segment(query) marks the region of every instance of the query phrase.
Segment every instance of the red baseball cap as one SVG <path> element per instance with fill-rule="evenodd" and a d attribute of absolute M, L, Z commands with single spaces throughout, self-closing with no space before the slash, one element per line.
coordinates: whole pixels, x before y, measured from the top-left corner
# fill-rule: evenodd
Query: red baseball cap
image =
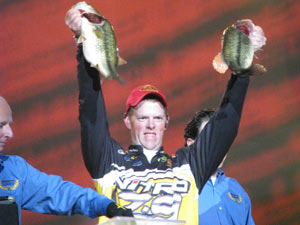
<path fill-rule="evenodd" d="M 165 107 L 167 107 L 167 103 L 165 95 L 159 89 L 152 85 L 148 84 L 144 85 L 141 85 L 136 88 L 132 90 L 126 102 L 126 111 L 124 115 L 125 117 L 131 107 L 135 107 L 139 103 L 147 96 L 149 95 L 153 95 L 157 97 Z"/>

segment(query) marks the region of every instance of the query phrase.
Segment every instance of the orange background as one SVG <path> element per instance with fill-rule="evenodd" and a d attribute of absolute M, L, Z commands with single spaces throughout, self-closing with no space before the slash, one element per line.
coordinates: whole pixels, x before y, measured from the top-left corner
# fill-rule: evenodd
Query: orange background
<path fill-rule="evenodd" d="M 217 107 L 219 103 L 229 77 L 229 71 L 224 75 L 219 74 L 212 68 L 212 59 L 220 51 L 222 31 L 238 19 L 248 18 L 263 28 L 268 41 L 263 50 L 257 53 L 257 62 L 263 64 L 269 70 L 265 76 L 252 78 L 242 117 L 238 136 L 233 145 L 224 167 L 226 174 L 237 179 L 247 191 L 251 198 L 254 221 L 259 225 L 300 225 L 300 217 L 300 62 L 300 1 L 290 0 L 209 0 L 89 0 L 114 26 L 120 54 L 129 63 L 119 68 L 119 75 L 126 80 L 126 85 L 122 85 L 116 81 L 105 81 L 103 85 L 111 132 L 126 149 L 130 142 L 129 134 L 122 121 L 126 98 L 131 89 L 141 84 L 150 83 L 156 85 L 164 91 L 168 99 L 171 122 L 163 143 L 167 152 L 172 153 L 183 145 L 183 129 L 190 117 L 199 109 Z M 18 154 L 39 169 L 48 173 L 59 174 L 64 178 L 86 187 L 94 187 L 84 166 L 81 154 L 78 115 L 78 87 L 76 77 L 76 46 L 72 38 L 72 34 L 64 24 L 65 12 L 78 1 L 70 0 L 0 0 L 0 6 L 0 58 L 0 95 L 4 96 L 12 106 L 14 119 L 13 128 L 15 137 L 7 147 L 5 154 Z M 22 211 L 22 221 L 24 225 L 55 224 L 92 225 L 98 222 L 85 216 L 59 217 Z"/>

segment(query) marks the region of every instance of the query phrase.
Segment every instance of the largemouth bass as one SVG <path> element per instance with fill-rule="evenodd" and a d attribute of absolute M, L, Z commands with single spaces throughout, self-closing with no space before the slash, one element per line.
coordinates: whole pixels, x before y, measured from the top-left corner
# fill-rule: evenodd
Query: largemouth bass
<path fill-rule="evenodd" d="M 127 62 L 120 57 L 119 57 L 116 39 L 113 27 L 112 26 L 109 21 L 90 5 L 83 1 L 84 2 L 79 2 L 72 7 L 80 11 L 82 20 L 81 27 L 81 33 L 78 39 L 78 43 L 82 43 L 84 58 L 89 62 L 91 66 L 97 69 L 105 78 L 115 79 L 124 84 L 124 80 L 117 75 L 117 66 L 121 65 Z"/>
<path fill-rule="evenodd" d="M 226 30 L 223 39 L 223 43 L 222 54 L 226 63 L 231 70 L 234 71 L 239 71 L 247 69 L 251 66 L 254 54 L 254 50 L 251 42 L 248 36 L 236 28 L 232 27 L 231 27 L 227 29 Z"/>
<path fill-rule="evenodd" d="M 249 18 L 244 20 L 240 20 L 231 26 L 225 29 L 223 33 L 222 44 L 222 51 L 215 57 L 213 61 L 213 65 L 216 70 L 221 73 L 225 73 L 229 67 L 235 74 L 249 69 L 252 65 L 254 55 L 255 51 L 259 50 L 266 43 L 266 39 L 262 30 L 259 26 L 255 26 Z M 261 66 L 254 66 L 255 71 L 259 68 L 264 68 Z"/>

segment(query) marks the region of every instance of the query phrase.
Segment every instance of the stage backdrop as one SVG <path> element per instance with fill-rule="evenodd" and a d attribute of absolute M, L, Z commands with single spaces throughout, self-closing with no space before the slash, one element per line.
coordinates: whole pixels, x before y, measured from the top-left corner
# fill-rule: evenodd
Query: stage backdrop
<path fill-rule="evenodd" d="M 131 89 L 141 84 L 151 83 L 163 89 L 168 99 L 171 122 L 164 141 L 165 151 L 172 153 L 183 145 L 183 130 L 186 123 L 197 110 L 204 108 L 214 108 L 218 106 L 230 74 L 220 75 L 212 68 L 212 59 L 220 51 L 222 30 L 239 19 L 248 18 L 262 27 L 267 38 L 267 43 L 262 51 L 257 52 L 255 61 L 264 65 L 269 70 L 264 76 L 251 79 L 238 135 L 232 147 L 224 167 L 226 174 L 237 179 L 247 191 L 252 201 L 254 219 L 258 225 L 295 225 L 300 223 L 300 86 L 300 1 L 290 0 L 169 0 L 90 0 L 89 3 L 96 7 L 114 26 L 120 54 L 129 63 L 119 68 L 118 72 L 127 82 L 123 85 L 114 80 L 108 80 L 103 83 L 103 87 L 112 136 L 117 138 L 126 149 L 130 142 L 129 134 L 122 121 L 126 98 Z M 65 13 L 77 1 L 71 0 L 0 0 L 0 52 L 0 95 L 4 96 L 12 106 L 14 121 L 13 125 L 14 137 L 9 143 L 4 153 L 21 155 L 35 167 L 48 173 L 59 174 L 64 178 L 86 187 L 94 187 L 82 159 L 80 145 L 80 129 L 78 119 L 78 85 L 76 79 L 76 45 L 64 21 Z M 23 225 L 57 224 L 92 225 L 98 222 L 85 216 L 63 217 L 44 215 L 23 211 Z"/>

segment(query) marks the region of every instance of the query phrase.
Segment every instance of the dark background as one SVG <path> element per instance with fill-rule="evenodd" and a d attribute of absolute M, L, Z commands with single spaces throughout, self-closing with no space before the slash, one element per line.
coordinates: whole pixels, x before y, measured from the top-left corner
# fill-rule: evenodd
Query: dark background
<path fill-rule="evenodd" d="M 252 201 L 253 216 L 257 225 L 300 225 L 300 219 L 300 86 L 300 1 L 292 0 L 169 0 L 93 0 L 88 1 L 113 24 L 118 42 L 120 55 L 129 62 L 118 69 L 120 76 L 126 80 L 126 86 L 114 81 L 106 80 L 103 85 L 111 132 L 126 149 L 130 142 L 129 134 L 122 122 L 122 115 L 125 109 L 125 101 L 131 89 L 141 84 L 151 83 L 163 89 L 168 99 L 171 122 L 165 138 L 164 145 L 167 152 L 172 153 L 183 145 L 183 129 L 185 124 L 196 111 L 203 108 L 212 108 L 218 106 L 230 74 L 220 75 L 212 68 L 212 59 L 220 51 L 222 31 L 239 19 L 248 18 L 263 28 L 268 41 L 262 51 L 257 52 L 255 61 L 264 65 L 269 70 L 265 76 L 253 78 L 249 88 L 238 135 L 232 147 L 224 167 L 226 174 L 237 179 L 247 191 Z M 4 153 L 21 155 L 34 166 L 43 171 L 60 175 L 64 178 L 86 187 L 94 186 L 84 166 L 81 154 L 78 115 L 78 87 L 76 79 L 76 46 L 71 33 L 65 25 L 64 19 L 66 11 L 78 1 L 70 0 L 0 0 L 0 7 L 0 95 L 4 96 L 12 106 L 14 119 L 13 128 L 15 137 L 8 145 Z M 65 217 L 52 216 L 22 211 L 23 225 L 55 224 L 92 225 L 98 222 L 85 216 Z"/>

